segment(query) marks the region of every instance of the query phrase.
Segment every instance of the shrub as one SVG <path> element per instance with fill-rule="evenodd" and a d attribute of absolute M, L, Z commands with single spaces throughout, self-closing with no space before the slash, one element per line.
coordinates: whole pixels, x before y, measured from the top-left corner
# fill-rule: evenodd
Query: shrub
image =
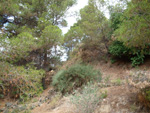
<path fill-rule="evenodd" d="M 123 44 L 124 43 L 119 41 L 115 41 L 110 45 L 109 49 L 109 53 L 114 57 L 111 59 L 124 58 L 130 59 L 131 62 L 133 67 L 137 66 L 145 62 L 144 61 L 146 55 L 150 55 L 150 50 L 148 49 L 150 46 L 150 45 L 147 45 L 147 47 L 143 49 L 139 48 L 128 48 Z M 112 64 L 113 63 L 112 61 L 114 60 L 111 60 Z"/>
<path fill-rule="evenodd" d="M 144 60 L 145 56 L 141 54 L 139 55 L 140 54 L 135 55 L 137 56 L 131 57 L 132 66 L 134 67 L 143 63 L 144 63 Z"/>
<path fill-rule="evenodd" d="M 23 101 L 27 100 L 32 97 L 39 94 L 43 90 L 42 85 L 42 84 L 41 80 L 44 74 L 44 71 L 42 70 L 37 70 L 33 67 L 29 66 L 29 65 L 25 67 L 21 66 L 14 66 L 7 63 L 0 62 L 0 63 L 2 66 L 0 68 L 3 70 L 0 73 L 0 94 L 14 98 L 20 98 L 21 101 Z"/>
<path fill-rule="evenodd" d="M 114 41 L 110 47 L 109 48 L 109 53 L 116 57 L 122 58 L 121 57 L 128 54 L 129 50 L 128 48 L 124 46 L 122 42 L 118 41 Z"/>
<path fill-rule="evenodd" d="M 92 85 L 90 82 L 89 84 L 86 84 L 88 85 L 84 87 L 81 93 L 80 93 L 76 91 L 74 95 L 71 97 L 71 101 L 76 107 L 76 112 L 79 113 L 93 113 L 103 97 L 104 97 L 104 93 L 103 95 L 100 95 L 100 91 L 98 87 L 96 85 Z"/>
<path fill-rule="evenodd" d="M 92 66 L 88 65 L 87 65 L 76 64 L 72 66 L 66 70 L 62 70 L 57 73 L 53 78 L 53 82 L 52 83 L 58 91 L 61 91 L 63 93 L 70 92 L 74 89 L 82 86 L 82 85 L 87 83 L 87 82 L 96 80 L 98 78 L 100 81 L 101 79 L 101 75 L 100 77 L 101 73 L 99 71 L 95 70 L 94 70 Z"/>

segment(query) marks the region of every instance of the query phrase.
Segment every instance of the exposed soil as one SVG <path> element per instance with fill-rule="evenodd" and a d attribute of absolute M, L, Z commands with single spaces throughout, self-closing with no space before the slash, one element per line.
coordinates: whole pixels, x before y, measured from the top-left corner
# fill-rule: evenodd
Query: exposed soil
<path fill-rule="evenodd" d="M 136 70 L 137 68 L 132 68 L 130 64 L 125 64 L 121 62 L 118 62 L 114 64 L 101 62 L 102 63 L 98 63 L 95 67 L 95 64 L 94 67 L 102 72 L 102 77 L 103 79 L 101 83 L 99 84 L 104 84 L 107 86 L 103 88 L 100 89 L 107 92 L 107 96 L 100 104 L 95 111 L 95 113 L 149 113 L 147 109 L 142 108 L 140 104 L 138 103 L 137 98 L 136 92 L 130 90 L 130 89 L 127 83 L 126 84 L 126 79 L 130 73 L 131 71 Z M 35 113 L 75 113 L 75 106 L 72 105 L 69 100 L 69 97 L 63 97 L 53 109 L 50 109 L 50 105 L 45 103 L 40 107 L 35 108 L 32 112 Z M 149 63 L 146 64 L 138 68 L 142 70 L 143 69 L 147 68 L 148 70 Z M 122 82 L 118 84 L 111 82 L 111 81 L 115 80 L 117 79 L 118 79 Z"/>
<path fill-rule="evenodd" d="M 100 90 L 105 91 L 107 91 L 107 97 L 104 99 L 102 101 L 95 111 L 95 113 L 150 113 L 150 111 L 149 111 L 142 106 L 137 100 L 137 96 L 135 91 L 134 90 L 130 90 L 130 88 L 126 81 L 126 79 L 130 74 L 130 72 L 138 69 L 139 70 L 150 70 L 150 62 L 148 62 L 145 64 L 137 68 L 132 68 L 130 64 L 125 64 L 121 62 L 118 62 L 114 64 L 101 62 L 95 65 L 94 66 L 94 67 L 102 72 L 102 81 L 99 83 L 100 85 Z M 50 91 L 53 91 L 53 88 L 48 88 L 50 89 L 45 90 L 41 96 L 40 98 L 47 98 L 48 96 L 52 96 L 43 102 L 38 106 L 37 106 L 32 110 L 30 111 L 33 113 L 75 113 L 75 109 L 77 109 L 70 101 L 70 96 L 64 97 L 56 93 L 50 93 Z M 2 108 L 5 104 L 4 100 L 1 104 L 1 106 Z M 101 86 L 103 84 L 104 87 Z"/>

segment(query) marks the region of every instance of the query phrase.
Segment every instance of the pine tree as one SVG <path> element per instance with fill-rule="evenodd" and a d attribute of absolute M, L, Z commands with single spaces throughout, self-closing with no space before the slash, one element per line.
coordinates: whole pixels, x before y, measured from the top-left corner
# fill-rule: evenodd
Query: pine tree
<path fill-rule="evenodd" d="M 66 11 L 72 6 L 76 3 L 76 0 L 2 0 L 0 4 L 1 7 L 0 12 L 0 27 L 5 30 L 4 31 L 1 37 L 1 40 L 0 44 L 3 48 L 3 49 L 0 53 L 0 59 L 3 60 L 16 63 L 23 61 L 23 60 L 28 62 L 33 61 L 33 55 L 39 62 L 39 66 L 43 64 L 42 63 L 44 60 L 44 64 L 49 64 L 48 60 L 52 54 L 50 52 L 53 47 L 56 46 L 61 43 L 62 39 L 61 40 L 62 35 L 61 31 L 57 26 L 65 23 L 66 22 L 63 17 L 64 17 Z"/>
<path fill-rule="evenodd" d="M 116 31 L 116 35 L 120 41 L 123 41 L 126 46 L 129 47 L 135 47 L 141 49 L 147 47 L 150 42 L 150 30 L 149 32 L 150 24 L 150 1 L 148 0 L 132 0 L 128 5 L 128 6 L 124 14 L 125 18 L 124 20 L 123 18 L 123 23 L 118 27 L 120 28 Z"/>

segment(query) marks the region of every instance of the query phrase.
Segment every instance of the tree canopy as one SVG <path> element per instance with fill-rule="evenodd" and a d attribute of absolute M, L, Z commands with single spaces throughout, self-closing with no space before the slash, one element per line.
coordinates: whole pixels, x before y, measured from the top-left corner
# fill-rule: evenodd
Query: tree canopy
<path fill-rule="evenodd" d="M 128 5 L 128 6 L 124 13 L 125 18 L 123 18 L 122 23 L 119 27 L 118 31 L 117 29 L 116 31 L 116 35 L 120 41 L 123 41 L 126 45 L 126 46 L 130 47 L 145 48 L 150 42 L 150 34 L 149 30 L 150 24 L 150 1 L 146 0 L 132 0 Z"/>
<path fill-rule="evenodd" d="M 0 12 L 0 26 L 3 31 L 4 31 L 1 37 L 1 44 L 0 44 L 3 48 L 3 49 L 0 53 L 1 59 L 4 60 L 8 61 L 19 62 L 19 60 L 23 60 L 23 59 L 27 61 L 30 57 L 30 55 L 33 60 L 32 56 L 36 54 L 36 58 L 41 60 L 40 61 L 39 65 L 42 65 L 43 60 L 44 61 L 44 65 L 47 64 L 50 55 L 52 56 L 51 52 L 50 52 L 53 47 L 61 44 L 62 42 L 62 33 L 59 27 L 56 26 L 61 25 L 65 25 L 66 21 L 64 20 L 64 16 L 67 10 L 76 3 L 76 0 L 30 0 L 32 1 L 24 0 L 2 0 L 0 4 L 1 7 Z"/>

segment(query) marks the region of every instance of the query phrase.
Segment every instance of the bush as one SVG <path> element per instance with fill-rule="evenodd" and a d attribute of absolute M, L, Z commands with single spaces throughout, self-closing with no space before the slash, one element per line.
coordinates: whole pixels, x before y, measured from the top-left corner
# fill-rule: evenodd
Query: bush
<path fill-rule="evenodd" d="M 72 66 L 66 70 L 62 70 L 57 73 L 53 78 L 53 82 L 52 83 L 58 91 L 61 91 L 63 93 L 70 92 L 74 89 L 80 87 L 84 84 L 85 84 L 90 81 L 93 81 L 97 79 L 101 80 L 101 75 L 100 77 L 101 73 L 99 71 L 95 70 L 94 70 L 92 66 L 88 65 L 86 65 L 76 64 Z"/>
<path fill-rule="evenodd" d="M 119 57 L 120 58 L 125 55 L 128 55 L 129 51 L 129 49 L 123 45 L 123 43 L 119 41 L 114 41 L 110 47 L 109 48 L 109 53 L 116 57 Z"/>
<path fill-rule="evenodd" d="M 137 66 L 145 62 L 144 61 L 146 55 L 150 55 L 150 50 L 148 49 L 150 45 L 147 45 L 147 47 L 143 49 L 139 48 L 128 48 L 123 44 L 124 43 L 119 41 L 115 41 L 110 45 L 109 49 L 109 53 L 113 56 L 113 59 L 123 58 L 130 59 L 131 62 L 133 67 Z"/>
<path fill-rule="evenodd" d="M 76 112 L 79 113 L 93 113 L 103 97 L 104 97 L 104 93 L 103 95 L 100 95 L 100 91 L 98 87 L 95 85 L 93 85 L 89 83 L 88 85 L 84 87 L 81 93 L 80 93 L 76 91 L 74 95 L 71 97 L 71 101 L 76 107 Z"/>
<path fill-rule="evenodd" d="M 131 57 L 132 66 L 134 67 L 143 63 L 144 63 L 144 60 L 145 56 L 141 54 L 139 55 L 139 54 L 133 57 Z"/>
<path fill-rule="evenodd" d="M 42 70 L 37 70 L 33 67 L 29 66 L 29 65 L 25 67 L 21 66 L 14 66 L 7 63 L 1 62 L 0 63 L 3 66 L 0 66 L 0 68 L 3 70 L 0 73 L 0 94 L 6 96 L 8 96 L 12 98 L 18 98 L 22 101 L 28 100 L 30 98 L 34 96 L 39 94 L 39 93 L 43 91 L 42 84 L 41 80 L 44 74 L 44 71 Z"/>

